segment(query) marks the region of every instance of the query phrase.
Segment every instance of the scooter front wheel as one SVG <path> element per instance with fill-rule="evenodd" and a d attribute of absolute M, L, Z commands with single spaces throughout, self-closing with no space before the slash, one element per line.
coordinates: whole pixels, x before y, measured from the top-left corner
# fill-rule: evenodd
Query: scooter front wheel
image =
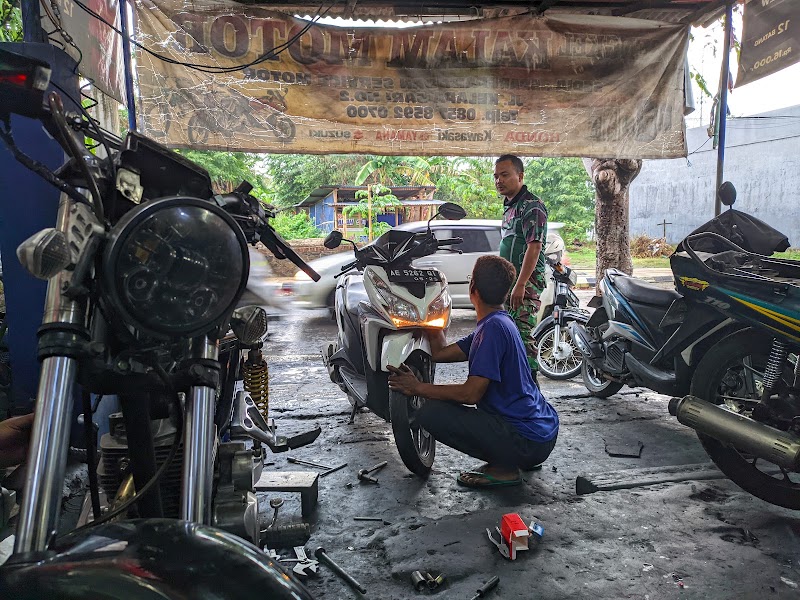
<path fill-rule="evenodd" d="M 424 398 L 417 396 L 407 396 L 396 391 L 390 391 L 389 399 L 391 424 L 397 448 L 403 462 L 409 470 L 421 477 L 427 477 L 431 470 L 435 456 L 435 438 L 424 429 L 413 424 L 413 414 L 426 402 Z M 429 362 L 425 365 L 419 366 L 411 364 L 410 367 L 420 381 L 432 384 L 433 378 L 433 369 Z"/>

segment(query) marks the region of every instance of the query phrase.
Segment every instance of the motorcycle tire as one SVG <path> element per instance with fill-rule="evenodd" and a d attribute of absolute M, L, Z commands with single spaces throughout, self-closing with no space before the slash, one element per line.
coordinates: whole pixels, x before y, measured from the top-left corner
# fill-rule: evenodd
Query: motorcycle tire
<path fill-rule="evenodd" d="M 751 457 L 742 454 L 734 447 L 699 432 L 698 436 L 707 454 L 725 475 L 745 491 L 771 504 L 794 510 L 800 510 L 800 481 L 800 474 L 794 474 L 796 483 L 780 472 L 773 476 L 758 469 Z M 691 394 L 697 397 L 716 404 L 722 404 L 716 394 L 733 365 L 748 357 L 755 358 L 764 365 L 769 355 L 772 341 L 770 337 L 759 334 L 752 329 L 744 329 L 726 337 L 708 351 L 698 365 L 691 384 Z M 761 463 L 772 464 L 765 461 Z"/>
<path fill-rule="evenodd" d="M 390 389 L 389 401 L 390 417 L 395 443 L 402 461 L 409 470 L 420 477 L 426 478 L 430 473 L 435 457 L 435 440 L 431 434 L 420 427 L 412 425 L 413 412 L 421 406 L 426 400 L 421 397 L 410 397 Z M 434 366 L 428 357 L 406 362 L 419 380 L 428 383 L 433 383 Z"/>
<path fill-rule="evenodd" d="M 554 334 L 555 326 L 552 325 L 538 335 L 534 340 L 537 349 L 539 368 L 540 373 L 553 380 L 565 380 L 573 378 L 580 373 L 583 361 L 582 356 L 573 343 L 568 329 L 569 321 L 562 325 L 561 334 L 561 342 L 569 344 L 572 349 L 570 356 L 561 360 L 548 358 L 548 351 L 552 357 L 554 346 Z"/>
<path fill-rule="evenodd" d="M 600 378 L 596 375 L 595 369 L 589 365 L 587 361 L 583 360 L 581 364 L 581 373 L 584 384 L 588 391 L 592 393 L 594 397 L 607 398 L 614 395 L 622 388 L 624 384 L 619 382 Z"/>

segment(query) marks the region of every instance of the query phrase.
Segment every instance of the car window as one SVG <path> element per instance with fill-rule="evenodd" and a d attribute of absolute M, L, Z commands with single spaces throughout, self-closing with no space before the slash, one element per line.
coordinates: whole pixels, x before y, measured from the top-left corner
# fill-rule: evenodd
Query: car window
<path fill-rule="evenodd" d="M 488 231 L 481 229 L 456 229 L 452 230 L 452 237 L 459 237 L 463 239 L 462 243 L 454 247 L 466 253 L 491 252 L 493 249 L 490 244 L 489 240 L 487 236 Z"/>
<path fill-rule="evenodd" d="M 493 228 L 484 230 L 487 237 L 488 241 L 491 251 L 499 251 L 500 244 L 501 240 L 501 233 L 499 228 Z"/>

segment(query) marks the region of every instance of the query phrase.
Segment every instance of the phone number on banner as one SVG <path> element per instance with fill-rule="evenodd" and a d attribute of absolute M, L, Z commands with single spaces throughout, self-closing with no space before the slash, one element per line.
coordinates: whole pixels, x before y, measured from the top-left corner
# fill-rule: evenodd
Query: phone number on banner
<path fill-rule="evenodd" d="M 430 106 L 400 106 L 388 107 L 380 105 L 347 105 L 346 110 L 347 116 L 351 118 L 365 118 L 370 117 L 384 119 L 432 119 L 436 117 L 451 121 L 474 121 L 479 119 L 493 123 L 516 123 L 518 116 L 518 110 L 505 110 L 491 109 L 480 113 L 473 108 L 453 107 L 435 109 Z"/>

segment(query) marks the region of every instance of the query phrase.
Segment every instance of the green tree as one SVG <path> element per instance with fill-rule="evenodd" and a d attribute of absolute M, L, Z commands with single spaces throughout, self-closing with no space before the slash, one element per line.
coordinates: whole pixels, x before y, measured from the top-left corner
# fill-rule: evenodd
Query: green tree
<path fill-rule="evenodd" d="M 19 0 L 0 0 L 0 42 L 12 42 L 21 41 L 23 36 L 22 21 L 22 15 Z"/>
<path fill-rule="evenodd" d="M 179 154 L 200 165 L 208 171 L 216 191 L 223 192 L 230 192 L 243 181 L 247 181 L 254 186 L 253 195 L 264 202 L 272 202 L 274 194 L 265 183 L 263 175 L 259 173 L 262 159 L 259 155 L 242 153 L 190 150 L 178 150 Z"/>
<path fill-rule="evenodd" d="M 273 200 L 276 206 L 283 207 L 293 206 L 303 200 L 316 188 L 328 185 L 351 185 L 363 163 L 363 158 L 355 155 L 315 155 L 281 154 L 267 156 L 265 160 L 266 172 L 270 179 L 274 190 Z"/>
<path fill-rule="evenodd" d="M 448 169 L 440 168 L 436 174 L 436 195 L 438 199 L 457 203 L 464 207 L 469 218 L 479 218 L 496 219 L 502 217 L 502 202 L 495 189 L 493 178 L 494 159 L 486 158 L 454 158 L 449 160 Z"/>
<path fill-rule="evenodd" d="M 574 239 L 585 240 L 587 231 L 593 228 L 595 215 L 595 194 L 588 174 L 581 160 L 577 158 L 535 158 L 527 161 L 525 172 L 525 182 L 531 192 L 541 197 L 547 208 L 550 221 L 560 221 L 565 223 L 561 236 L 568 242 Z"/>
<path fill-rule="evenodd" d="M 373 237 L 380 235 L 391 227 L 386 223 L 377 221 L 377 216 L 384 213 L 390 208 L 396 207 L 401 205 L 400 201 L 391 191 L 391 189 L 381 184 L 371 184 L 367 190 L 360 190 L 355 193 L 358 204 L 345 207 L 342 212 L 346 217 L 354 214 L 365 217 L 371 218 L 372 232 Z"/>
<path fill-rule="evenodd" d="M 288 240 L 295 239 L 317 238 L 324 236 L 323 232 L 314 226 L 307 213 L 303 212 L 297 214 L 293 214 L 286 212 L 280 212 L 274 218 L 270 220 L 270 223 L 283 238 Z"/>

